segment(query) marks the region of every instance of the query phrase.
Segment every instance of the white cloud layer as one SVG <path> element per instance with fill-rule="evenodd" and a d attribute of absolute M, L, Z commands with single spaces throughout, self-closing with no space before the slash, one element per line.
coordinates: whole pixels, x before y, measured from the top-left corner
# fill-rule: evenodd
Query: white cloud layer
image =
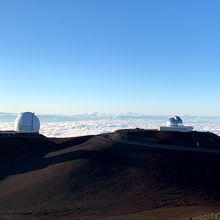
<path fill-rule="evenodd" d="M 164 125 L 166 122 L 166 117 L 156 116 L 141 118 L 132 118 L 126 117 L 122 119 L 118 118 L 108 117 L 100 119 L 96 118 L 97 119 L 84 120 L 48 122 L 44 121 L 41 124 L 41 133 L 46 136 L 51 137 L 68 137 L 88 135 L 99 134 L 101 133 L 112 132 L 119 129 L 133 128 L 137 128 L 154 129 L 159 128 L 160 125 Z M 196 131 L 209 131 L 220 135 L 220 118 L 194 117 L 187 116 L 182 118 L 186 125 L 193 125 Z M 0 122 L 0 130 L 14 130 L 14 122 Z"/>

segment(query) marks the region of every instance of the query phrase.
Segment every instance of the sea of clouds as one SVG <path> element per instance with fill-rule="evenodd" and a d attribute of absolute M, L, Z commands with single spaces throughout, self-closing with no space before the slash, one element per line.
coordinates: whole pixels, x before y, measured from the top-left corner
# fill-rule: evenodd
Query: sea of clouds
<path fill-rule="evenodd" d="M 149 116 L 136 114 L 132 113 L 128 113 L 120 115 L 111 115 L 94 113 L 92 114 L 85 114 L 69 116 L 61 115 L 41 115 L 39 116 L 41 123 L 41 133 L 49 137 L 68 137 L 77 136 L 98 134 L 103 133 L 112 132 L 119 129 L 133 128 L 156 129 L 160 127 L 161 125 L 165 125 L 168 118 L 168 116 Z M 195 130 L 200 131 L 208 131 L 220 135 L 220 117 L 208 117 L 186 116 L 182 117 L 185 125 L 190 125 L 194 126 Z M 0 113 L 0 131 L 9 130 L 14 130 L 14 121 L 17 115 L 8 113 Z"/>

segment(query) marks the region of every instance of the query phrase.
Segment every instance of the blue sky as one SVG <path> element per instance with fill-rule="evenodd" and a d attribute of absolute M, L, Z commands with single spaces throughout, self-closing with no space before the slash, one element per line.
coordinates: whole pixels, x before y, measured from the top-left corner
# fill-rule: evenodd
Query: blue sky
<path fill-rule="evenodd" d="M 87 112 L 99 112 L 112 113 L 133 112 L 149 114 L 161 114 L 220 115 L 220 0 L 111 0 L 8 0 L 0 0 L 0 100 L 1 104 L 0 112 L 17 112 L 29 110 L 42 113 L 73 114 Z"/>

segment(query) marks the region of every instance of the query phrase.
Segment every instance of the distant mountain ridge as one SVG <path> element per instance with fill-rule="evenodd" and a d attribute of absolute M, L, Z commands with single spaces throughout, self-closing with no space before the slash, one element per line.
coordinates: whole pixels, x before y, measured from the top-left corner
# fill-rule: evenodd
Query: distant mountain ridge
<path fill-rule="evenodd" d="M 149 115 L 131 112 L 129 112 L 118 114 L 112 114 L 104 113 L 94 112 L 92 113 L 86 113 L 69 115 L 61 114 L 38 114 L 39 117 L 42 122 L 51 122 L 72 121 L 91 120 L 112 119 L 122 119 L 129 120 L 135 119 L 158 120 L 162 120 L 166 121 L 169 116 L 170 115 Z M 220 123 L 220 117 L 216 116 L 209 116 L 211 117 L 203 116 L 194 116 L 187 115 L 183 116 L 184 121 L 185 120 L 218 120 Z M 18 114 L 14 113 L 0 112 L 0 122 L 11 122 L 15 120 Z"/>
<path fill-rule="evenodd" d="M 69 121 L 86 120 L 90 120 L 109 119 L 156 119 L 165 119 L 169 116 L 151 116 L 137 113 L 127 112 L 129 113 L 116 114 L 112 114 L 93 112 L 95 113 L 87 113 L 70 115 L 52 114 L 40 114 L 38 115 L 41 121 L 48 122 L 52 122 Z M 5 122 L 9 122 L 15 120 L 15 119 L 18 114 L 14 113 L 10 113 L 0 112 L 0 121 Z"/>

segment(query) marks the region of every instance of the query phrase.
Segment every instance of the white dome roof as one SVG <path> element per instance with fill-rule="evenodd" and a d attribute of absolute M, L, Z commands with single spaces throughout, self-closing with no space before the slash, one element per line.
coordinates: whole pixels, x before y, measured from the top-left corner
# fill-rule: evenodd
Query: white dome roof
<path fill-rule="evenodd" d="M 25 112 L 23 113 L 22 113 L 16 118 L 15 123 L 15 129 L 17 132 L 30 133 L 39 133 L 40 127 L 40 122 L 36 115 L 34 113 L 30 112 Z"/>
<path fill-rule="evenodd" d="M 170 118 L 169 118 L 167 122 L 167 126 L 171 127 L 176 126 L 183 126 L 183 122 L 181 118 L 178 116 L 174 116 Z"/>
<path fill-rule="evenodd" d="M 167 126 L 171 127 L 172 126 L 178 126 L 178 124 L 175 118 L 174 117 L 170 117 L 172 118 L 169 118 L 167 122 Z"/>

